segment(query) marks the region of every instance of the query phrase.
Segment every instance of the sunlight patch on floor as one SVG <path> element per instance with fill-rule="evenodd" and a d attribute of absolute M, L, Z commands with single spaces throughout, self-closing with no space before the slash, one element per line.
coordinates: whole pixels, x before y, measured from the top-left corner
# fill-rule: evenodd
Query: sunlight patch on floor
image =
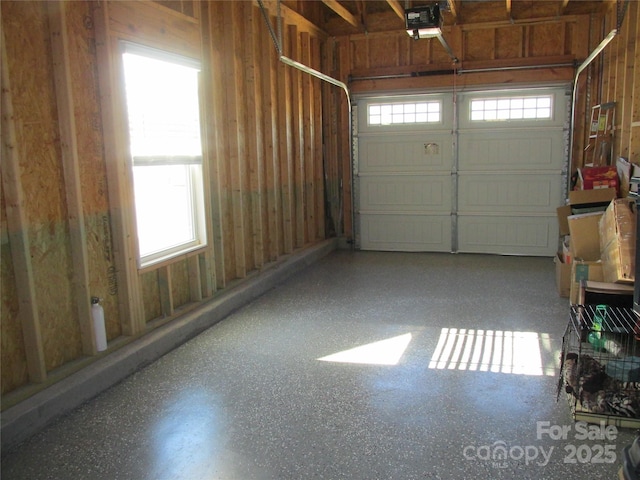
<path fill-rule="evenodd" d="M 549 334 L 543 333 L 494 330 L 443 328 L 428 368 L 435 369 L 462 370 L 540 376 L 544 375 L 552 376 L 556 374 L 554 365 L 549 363 L 543 364 L 542 351 L 548 352 L 551 350 Z"/>
<path fill-rule="evenodd" d="M 380 365 L 397 365 L 412 338 L 411 333 L 405 334 L 363 345 L 319 358 L 320 361 L 345 363 L 367 364 Z"/>

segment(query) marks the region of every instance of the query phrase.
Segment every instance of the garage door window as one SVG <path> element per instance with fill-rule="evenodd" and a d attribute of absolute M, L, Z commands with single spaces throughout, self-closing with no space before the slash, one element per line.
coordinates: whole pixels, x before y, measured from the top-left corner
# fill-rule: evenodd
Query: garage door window
<path fill-rule="evenodd" d="M 548 120 L 552 118 L 553 99 L 551 95 L 533 96 L 503 97 L 475 99 L 470 102 L 470 117 L 472 121 L 494 121 L 539 119 Z"/>
<path fill-rule="evenodd" d="M 441 102 L 437 101 L 431 102 L 369 104 L 368 109 L 368 125 L 375 125 L 407 124 L 426 123 L 437 123 L 441 122 L 442 114 L 441 116 L 442 109 Z"/>

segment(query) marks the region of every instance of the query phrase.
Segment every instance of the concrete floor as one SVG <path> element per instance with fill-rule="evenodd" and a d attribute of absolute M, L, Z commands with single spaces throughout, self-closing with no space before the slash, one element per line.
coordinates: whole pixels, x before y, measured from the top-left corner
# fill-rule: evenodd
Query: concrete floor
<path fill-rule="evenodd" d="M 634 440 L 634 430 L 609 431 L 609 439 L 581 439 L 564 400 L 556 402 L 557 368 L 561 339 L 568 317 L 568 300 L 556 296 L 553 259 L 472 255 L 354 252 L 336 251 L 180 347 L 71 412 L 2 457 L 3 479 L 189 479 L 440 479 L 615 479 L 623 448 Z M 489 459 L 501 446 L 507 450 L 506 460 Z M 565 439 L 550 436 L 562 427 L 567 431 Z"/>

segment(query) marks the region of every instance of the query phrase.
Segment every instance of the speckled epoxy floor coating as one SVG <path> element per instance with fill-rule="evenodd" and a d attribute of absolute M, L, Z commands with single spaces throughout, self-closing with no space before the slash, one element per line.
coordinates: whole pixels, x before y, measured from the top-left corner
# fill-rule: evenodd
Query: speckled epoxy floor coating
<path fill-rule="evenodd" d="M 632 442 L 635 432 L 623 429 L 606 431 L 607 438 L 582 439 L 564 401 L 556 402 L 557 367 L 561 338 L 568 319 L 568 301 L 555 293 L 553 261 L 547 258 L 337 251 L 172 352 L 61 419 L 2 457 L 3 479 L 228 479 L 232 480 L 273 479 L 605 479 L 615 479 L 623 447 Z M 467 358 L 453 347 L 445 358 L 433 355 L 447 350 L 447 339 L 462 335 L 478 338 L 489 333 L 511 339 L 493 345 L 513 345 L 513 360 L 496 362 L 495 357 Z M 318 359 L 369 344 L 351 360 L 365 363 L 349 363 Z M 552 436 L 561 428 L 568 430 L 564 439 Z M 457 329 L 447 338 L 442 328 Z M 532 358 L 527 366 L 514 359 Z M 506 451 L 505 459 L 492 457 Z"/>

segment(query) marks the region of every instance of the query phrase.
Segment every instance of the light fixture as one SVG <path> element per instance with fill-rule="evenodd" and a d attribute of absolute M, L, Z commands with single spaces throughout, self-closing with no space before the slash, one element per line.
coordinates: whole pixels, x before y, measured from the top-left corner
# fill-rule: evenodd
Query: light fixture
<path fill-rule="evenodd" d="M 442 18 L 438 4 L 405 9 L 405 23 L 407 34 L 415 39 L 440 37 L 442 33 L 441 27 L 442 25 Z"/>

